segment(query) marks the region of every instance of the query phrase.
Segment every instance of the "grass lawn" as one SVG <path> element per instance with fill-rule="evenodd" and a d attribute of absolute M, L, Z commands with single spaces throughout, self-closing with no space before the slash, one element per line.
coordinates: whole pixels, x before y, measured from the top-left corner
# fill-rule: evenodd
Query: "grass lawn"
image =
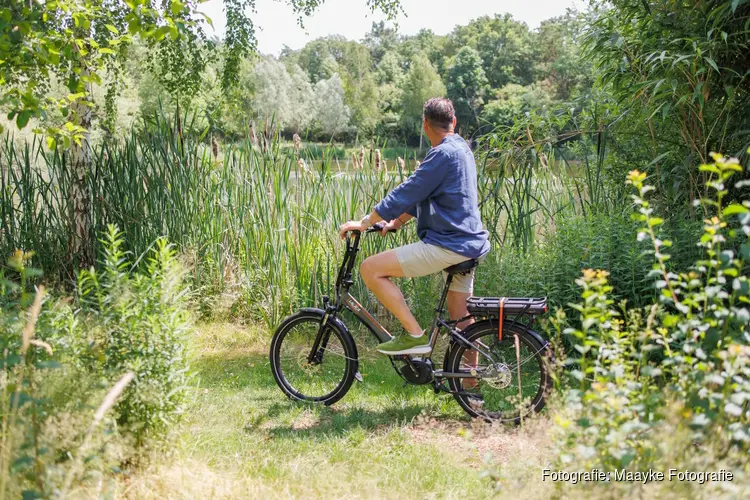
<path fill-rule="evenodd" d="M 522 428 L 492 427 L 469 419 L 448 394 L 435 395 L 429 386 L 405 386 L 386 360 L 372 349 L 374 343 L 357 335 L 364 383 L 356 382 L 345 398 L 332 407 L 310 406 L 289 401 L 277 387 L 270 372 L 267 351 L 268 334 L 257 329 L 228 324 L 200 325 L 193 347 L 193 368 L 196 373 L 191 389 L 191 400 L 180 428 L 175 430 L 169 450 L 153 454 L 147 467 L 124 477 L 120 486 L 126 498 L 217 498 L 278 497 L 447 498 L 537 497 L 544 492 L 519 490 L 529 479 L 540 485 L 542 465 L 549 459 L 543 418 Z"/>

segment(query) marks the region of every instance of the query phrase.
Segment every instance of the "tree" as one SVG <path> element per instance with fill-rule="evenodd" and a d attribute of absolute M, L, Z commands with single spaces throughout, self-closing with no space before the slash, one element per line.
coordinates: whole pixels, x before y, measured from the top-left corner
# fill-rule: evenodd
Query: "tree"
<path fill-rule="evenodd" d="M 264 57 L 255 65 L 255 94 L 253 100 L 253 114 L 257 115 L 260 120 L 273 116 L 275 122 L 280 128 L 284 128 L 290 121 L 289 117 L 293 106 L 289 93 L 291 86 L 291 78 L 284 65 L 270 57 Z"/>
<path fill-rule="evenodd" d="M 481 114 L 481 118 L 486 122 L 493 125 L 511 125 L 516 118 L 534 109 L 540 109 L 547 105 L 551 104 L 552 100 L 550 96 L 538 85 L 525 86 L 514 84 L 509 84 L 496 91 L 495 95 L 495 99 L 489 101 L 485 106 Z"/>
<path fill-rule="evenodd" d="M 501 15 L 497 13 L 494 17 L 484 16 L 474 20 L 467 25 L 456 28 L 451 38 L 451 44 L 460 49 L 467 46 L 476 49 L 482 61 L 482 66 L 490 85 L 494 88 L 499 88 L 509 83 L 528 85 L 534 81 L 534 72 L 537 55 L 536 45 L 532 34 L 525 23 L 514 20 L 510 14 Z"/>
<path fill-rule="evenodd" d="M 565 15 L 550 19 L 542 22 L 536 36 L 536 44 L 539 52 L 536 68 L 537 79 L 547 80 L 555 89 L 555 94 L 558 99 L 566 100 L 580 92 L 591 88 L 593 83 L 591 64 L 584 58 L 579 44 L 584 24 L 584 16 L 570 9 Z"/>
<path fill-rule="evenodd" d="M 353 41 L 348 41 L 343 48 L 343 55 L 339 64 L 344 70 L 342 79 L 346 95 L 346 102 L 352 113 L 352 122 L 360 131 L 366 134 L 372 133 L 379 117 L 377 84 L 372 70 L 373 66 L 369 51 L 362 45 Z"/>
<path fill-rule="evenodd" d="M 307 78 L 307 74 L 298 65 L 290 65 L 290 70 L 282 63 L 270 57 L 264 57 L 256 65 L 254 69 L 255 76 L 254 81 L 255 94 L 252 103 L 253 112 L 261 119 L 273 116 L 278 127 L 297 133 L 311 124 L 312 118 L 312 104 L 314 100 L 313 90 Z"/>
<path fill-rule="evenodd" d="M 643 134 L 652 145 L 651 158 L 657 158 L 673 152 L 673 161 L 678 165 L 688 165 L 687 172 L 681 167 L 670 168 L 671 173 L 661 170 L 659 160 L 652 161 L 661 193 L 665 184 L 683 185 L 687 178 L 689 191 L 686 201 L 698 198 L 697 187 L 703 185 L 705 173 L 697 170 L 697 164 L 710 162 L 711 151 L 727 151 L 733 154 L 745 154 L 748 144 L 746 132 L 750 127 L 748 108 L 750 104 L 750 38 L 747 34 L 750 5 L 746 0 L 729 2 L 688 0 L 678 2 L 679 9 L 672 0 L 656 0 L 645 3 L 635 0 L 614 0 L 600 3 L 593 21 L 586 30 L 584 47 L 588 58 L 592 60 L 607 91 L 622 105 L 630 123 L 640 123 Z M 674 151 L 670 141 L 660 140 L 659 133 L 677 133 L 684 146 L 684 151 Z"/>
<path fill-rule="evenodd" d="M 168 66 L 167 81 L 176 85 L 191 84 L 206 62 L 200 52 L 203 39 L 198 0 L 169 0 L 154 2 L 147 0 L 51 0 L 5 3 L 0 9 L 0 104 L 19 128 L 24 128 L 33 117 L 42 121 L 39 131 L 47 134 L 50 148 L 59 140 L 70 152 L 73 176 L 69 196 L 72 216 L 69 247 L 73 265 L 88 266 L 93 263 L 90 198 L 86 178 L 91 162 L 89 151 L 93 86 L 103 84 L 102 72 L 109 68 L 117 71 L 119 61 L 125 56 L 128 45 L 138 36 L 152 46 L 159 46 L 162 66 Z M 245 12 L 254 6 L 254 0 L 224 0 L 227 17 L 225 48 L 226 56 L 222 81 L 226 90 L 233 86 L 240 60 L 255 48 L 254 26 Z M 64 99 L 54 99 L 49 95 L 47 82 L 53 74 L 65 80 L 70 93 Z M 390 19 L 401 10 L 399 0 L 365 0 L 372 10 L 381 9 Z M 322 0 L 285 0 L 298 13 L 308 15 L 319 6 Z M 51 109 L 60 109 L 67 120 L 62 128 L 44 122 Z"/>
<path fill-rule="evenodd" d="M 314 117 L 322 134 L 328 135 L 332 138 L 347 129 L 351 113 L 350 109 L 346 106 L 344 98 L 344 90 L 340 77 L 336 73 L 330 79 L 318 81 L 314 87 Z"/>
<path fill-rule="evenodd" d="M 466 127 L 473 125 L 479 125 L 479 113 L 484 102 L 484 96 L 488 87 L 488 83 L 479 54 L 475 49 L 467 46 L 462 48 L 456 55 L 453 63 L 448 72 L 447 85 L 448 97 L 453 101 L 459 126 Z"/>
<path fill-rule="evenodd" d="M 366 34 L 363 40 L 363 44 L 370 52 L 372 59 L 377 66 L 387 53 L 394 50 L 400 43 L 400 38 L 396 29 L 392 27 L 387 26 L 383 20 L 379 22 L 373 22 L 370 32 Z"/>
<path fill-rule="evenodd" d="M 94 85 L 102 85 L 104 70 L 117 67 L 118 60 L 126 54 L 126 48 L 136 35 L 153 44 L 161 42 L 167 37 L 178 39 L 181 30 L 189 31 L 198 24 L 192 17 L 191 5 L 175 1 L 154 6 L 150 3 L 133 1 L 124 3 L 114 0 L 56 0 L 45 2 L 14 2 L 0 9 L 0 106 L 9 111 L 9 119 L 15 119 L 17 127 L 24 128 L 33 116 L 42 122 L 37 131 L 48 134 L 48 144 L 52 149 L 58 139 L 70 150 L 70 160 L 73 178 L 68 196 L 72 215 L 69 244 L 72 263 L 87 266 L 93 263 L 91 239 L 91 209 L 86 177 L 90 167 L 89 141 L 93 104 L 92 91 Z M 69 94 L 62 99 L 51 98 L 47 83 L 54 75 L 65 81 Z M 61 128 L 44 121 L 48 113 L 58 108 L 67 120 Z"/>
<path fill-rule="evenodd" d="M 421 139 L 421 131 L 423 108 L 425 102 L 432 97 L 442 97 L 446 95 L 446 89 L 437 71 L 424 53 L 419 53 L 412 59 L 408 73 L 404 79 L 402 87 L 403 91 L 401 100 L 402 108 L 402 124 L 408 138 L 418 135 Z"/>
<path fill-rule="evenodd" d="M 342 58 L 343 52 L 340 46 L 347 42 L 343 37 L 337 35 L 328 37 L 319 38 L 307 43 L 301 50 L 296 53 L 287 53 L 284 60 L 294 60 L 304 70 L 308 72 L 309 79 L 312 84 L 316 84 L 318 81 L 328 79 L 340 70 L 339 63 L 334 55 L 335 54 Z"/>
<path fill-rule="evenodd" d="M 313 120 L 314 98 L 313 88 L 309 81 L 305 72 L 297 65 L 293 65 L 290 70 L 290 87 L 289 92 L 292 105 L 289 115 L 289 121 L 288 125 L 293 132 L 298 133 L 310 126 Z"/>

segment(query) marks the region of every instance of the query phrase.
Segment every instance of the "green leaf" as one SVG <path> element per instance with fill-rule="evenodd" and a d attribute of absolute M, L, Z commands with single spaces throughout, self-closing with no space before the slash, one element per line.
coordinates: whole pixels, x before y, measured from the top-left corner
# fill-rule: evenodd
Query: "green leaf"
<path fill-rule="evenodd" d="M 22 493 L 22 499 L 25 500 L 32 500 L 44 498 L 44 496 L 42 493 L 35 490 L 24 490 Z"/>
<path fill-rule="evenodd" d="M 155 31 L 154 37 L 156 41 L 160 41 L 164 39 L 166 35 L 170 33 L 171 32 L 173 28 L 169 26 L 162 26 Z"/>
<path fill-rule="evenodd" d="M 49 135 L 46 139 L 48 149 L 50 150 L 54 150 L 56 147 L 56 141 L 54 137 L 50 136 Z"/>
<path fill-rule="evenodd" d="M 671 103 L 667 103 L 663 106 L 662 111 L 662 118 L 665 119 L 666 119 L 668 113 L 671 108 Z"/>
<path fill-rule="evenodd" d="M 108 48 L 99 48 L 98 51 L 101 54 L 109 54 L 114 55 L 117 53 L 113 50 Z"/>
<path fill-rule="evenodd" d="M 23 129 L 28 123 L 31 116 L 31 112 L 28 110 L 23 110 L 17 115 L 16 120 L 16 124 L 19 129 Z"/>
<path fill-rule="evenodd" d="M 114 26 L 110 24 L 106 24 L 105 27 L 112 33 L 116 35 L 120 34 L 119 33 L 119 30 Z"/>
<path fill-rule="evenodd" d="M 750 212 L 747 208 L 738 203 L 734 203 L 726 207 L 723 211 L 723 216 L 729 216 L 737 214 L 742 214 Z"/>
<path fill-rule="evenodd" d="M 197 14 L 201 15 L 206 21 L 209 26 L 214 27 L 211 19 L 209 16 L 202 12 L 197 12 Z"/>
<path fill-rule="evenodd" d="M 704 172 L 709 172 L 717 174 L 721 174 L 719 170 L 715 165 L 711 164 L 705 164 L 699 166 L 699 171 Z"/>
<path fill-rule="evenodd" d="M 718 74 L 720 71 L 716 63 L 712 58 L 708 57 L 705 57 L 706 60 Z"/>
<path fill-rule="evenodd" d="M 179 14 L 183 9 L 184 8 L 184 4 L 178 0 L 173 0 L 171 7 L 172 14 L 175 15 Z"/>
<path fill-rule="evenodd" d="M 652 227 L 662 224 L 665 220 L 659 217 L 650 217 L 647 222 L 649 226 L 650 227 Z"/>

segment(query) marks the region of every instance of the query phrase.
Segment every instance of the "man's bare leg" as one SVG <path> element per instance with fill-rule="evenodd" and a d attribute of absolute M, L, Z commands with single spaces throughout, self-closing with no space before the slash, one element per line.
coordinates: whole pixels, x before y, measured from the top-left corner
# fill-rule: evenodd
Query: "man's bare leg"
<path fill-rule="evenodd" d="M 449 290 L 447 297 L 448 309 L 451 320 L 459 319 L 468 315 L 467 300 L 471 294 Z M 463 354 L 463 362 L 472 367 L 476 367 L 478 362 L 478 351 L 471 350 Z M 463 379 L 463 385 L 464 389 L 471 389 L 477 386 L 477 379 Z M 469 326 L 475 322 L 473 318 L 457 323 L 456 327 L 460 330 Z"/>
<path fill-rule="evenodd" d="M 376 297 L 401 323 L 407 332 L 415 336 L 422 335 L 422 330 L 409 308 L 400 289 L 389 278 L 404 277 L 403 271 L 394 250 L 390 250 L 369 257 L 362 262 L 360 272 L 365 283 L 369 289 Z"/>

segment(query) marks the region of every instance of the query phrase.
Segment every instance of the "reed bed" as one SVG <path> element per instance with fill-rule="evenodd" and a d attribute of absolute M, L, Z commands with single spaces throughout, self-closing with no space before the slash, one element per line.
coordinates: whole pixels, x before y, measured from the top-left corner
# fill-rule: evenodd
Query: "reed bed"
<path fill-rule="evenodd" d="M 271 324 L 298 306 L 319 304 L 322 295 L 330 292 L 340 256 L 340 243 L 336 229 L 343 221 L 361 216 L 417 167 L 416 159 L 390 161 L 376 154 L 360 154 L 356 167 L 340 165 L 335 154 L 306 154 L 305 148 L 295 151 L 284 147 L 278 135 L 263 139 L 261 148 L 255 136 L 231 145 L 219 145 L 178 117 L 160 115 L 132 130 L 122 142 L 103 142 L 92 148 L 93 164 L 87 180 L 92 203 L 92 232 L 101 236 L 109 223 L 117 225 L 124 234 L 128 249 L 138 256 L 163 235 L 178 246 L 192 270 L 193 283 L 210 296 L 234 289 L 236 302 L 255 319 Z M 7 255 L 16 248 L 36 250 L 35 265 L 44 269 L 47 275 L 68 282 L 73 278 L 61 263 L 66 262 L 71 209 L 66 194 L 72 178 L 67 153 L 61 150 L 46 151 L 39 140 L 17 145 L 8 135 L 0 146 L 0 250 Z M 578 207 L 573 180 L 534 160 L 532 155 L 510 161 L 492 153 L 477 152 L 478 179 L 483 219 L 491 233 L 493 246 L 530 248 L 561 214 L 577 213 Z M 414 227 L 387 238 L 367 238 L 362 249 L 365 255 L 414 240 Z M 359 295 L 367 296 L 360 282 Z"/>

